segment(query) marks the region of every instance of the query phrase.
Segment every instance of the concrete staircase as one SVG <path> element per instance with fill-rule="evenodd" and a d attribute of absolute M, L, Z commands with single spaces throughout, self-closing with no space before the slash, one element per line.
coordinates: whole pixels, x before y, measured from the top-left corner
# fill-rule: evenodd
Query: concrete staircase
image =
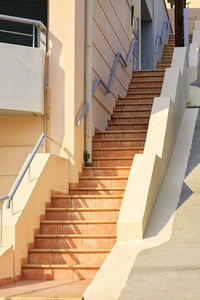
<path fill-rule="evenodd" d="M 116 228 L 117 220 L 131 165 L 135 154 L 143 152 L 154 96 L 155 97 L 160 95 L 165 69 L 164 65 L 153 71 L 138 71 L 134 72 L 128 90 L 127 97 L 119 99 L 109 121 L 105 131 L 96 131 L 93 141 L 93 162 L 92 167 L 84 167 L 78 183 L 70 186 L 69 194 L 53 194 L 50 207 L 46 207 L 46 215 L 41 221 L 40 229 L 35 236 L 34 248 L 29 249 L 28 259 L 28 263 L 22 266 L 22 275 L 23 279 L 35 280 L 46 280 L 50 279 L 59 280 L 71 280 L 92 279 L 109 253 L 116 241 Z M 172 57 L 172 47 L 170 43 L 170 51 Z"/>
<path fill-rule="evenodd" d="M 165 47 L 163 52 L 162 61 L 157 63 L 157 70 L 162 70 L 166 68 L 169 68 L 171 65 L 173 54 L 174 49 L 175 45 L 175 35 L 171 35 L 170 34 L 168 43 Z M 189 43 L 193 42 L 192 41 L 192 35 L 189 35 Z"/>

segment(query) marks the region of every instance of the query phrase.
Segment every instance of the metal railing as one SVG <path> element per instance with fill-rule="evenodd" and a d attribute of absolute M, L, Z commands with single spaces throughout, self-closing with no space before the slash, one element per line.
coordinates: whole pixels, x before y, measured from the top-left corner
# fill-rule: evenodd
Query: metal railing
<path fill-rule="evenodd" d="M 139 20 L 138 18 L 136 19 L 137 25 L 137 32 L 133 32 L 134 38 L 131 45 L 127 59 L 127 60 L 124 59 L 121 53 L 122 52 L 118 52 L 115 59 L 114 67 L 112 72 L 110 81 L 108 85 L 101 79 L 103 78 L 98 77 L 92 90 L 92 96 L 93 96 L 99 84 L 101 84 L 104 89 L 105 89 L 107 93 L 110 93 L 112 89 L 113 84 L 117 68 L 120 59 L 126 68 L 128 66 L 131 58 L 132 53 L 133 55 L 138 62 L 138 45 L 137 45 L 139 38 Z M 87 110 L 89 104 L 87 101 L 80 116 L 79 115 L 81 109 L 80 107 L 79 112 L 77 115 L 77 117 L 75 120 L 78 127 L 80 127 L 81 122 Z M 136 46 L 137 50 L 135 51 L 134 47 L 135 48 Z"/>
<path fill-rule="evenodd" d="M 8 208 L 9 210 L 11 202 L 16 192 L 19 187 L 21 182 L 30 166 L 34 158 L 44 139 L 46 139 L 56 144 L 61 147 L 63 146 L 50 137 L 42 133 L 31 154 L 20 173 L 19 174 L 9 194 L 4 196 L 0 198 L 0 248 L 2 245 L 2 239 L 3 219 L 3 212 L 2 207 L 5 201 L 6 201 L 6 208 Z"/>
<path fill-rule="evenodd" d="M 183 17 L 184 15 L 184 46 L 186 47 L 187 53 L 187 66 L 189 66 L 189 30 L 188 26 L 189 27 L 188 23 L 189 19 L 188 14 L 188 8 L 184 8 Z"/>
<path fill-rule="evenodd" d="M 167 19 L 163 21 L 163 25 L 161 33 L 157 35 L 155 46 L 155 56 L 157 60 L 156 63 L 161 60 L 162 56 L 162 45 L 167 45 L 168 41 L 169 34 L 171 33 L 171 23 L 170 19 Z"/>
<path fill-rule="evenodd" d="M 31 25 L 33 26 L 32 30 L 32 34 L 25 33 L 23 32 L 19 32 L 8 30 L 6 30 L 0 29 L 0 32 L 2 32 L 10 34 L 26 36 L 32 37 L 32 46 L 34 47 L 41 48 L 39 47 L 44 48 L 45 52 L 47 51 L 47 33 L 46 35 L 47 30 L 45 26 L 41 21 L 30 19 L 12 16 L 11 16 L 0 14 L 0 20 L 5 21 L 18 23 Z"/>

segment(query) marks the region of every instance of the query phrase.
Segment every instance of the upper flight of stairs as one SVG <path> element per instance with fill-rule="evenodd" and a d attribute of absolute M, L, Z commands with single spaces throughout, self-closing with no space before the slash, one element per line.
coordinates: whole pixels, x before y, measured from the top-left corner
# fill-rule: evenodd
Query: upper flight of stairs
<path fill-rule="evenodd" d="M 28 262 L 22 266 L 22 275 L 23 279 L 31 279 L 44 280 L 48 279 L 65 280 L 69 280 L 92 279 L 93 278 L 116 241 L 116 225 L 121 203 L 132 163 L 135 154 L 143 152 L 152 106 L 154 97 L 159 96 L 161 91 L 165 71 L 164 67 L 160 67 L 154 71 L 135 71 L 131 80 L 128 91 L 127 96 L 118 100 L 112 114 L 107 127 L 104 131 L 96 131 L 93 141 L 93 158 L 92 167 L 83 167 L 82 173 L 79 179 L 79 183 L 70 186 L 69 195 L 54 193 L 51 200 L 51 205 L 46 208 L 46 216 L 41 220 L 40 229 L 35 236 L 34 248 L 29 249 Z"/>
<path fill-rule="evenodd" d="M 157 63 L 157 70 L 162 70 L 171 66 L 171 65 L 173 54 L 174 49 L 175 45 L 175 35 L 171 35 L 169 38 L 168 44 L 165 47 L 163 52 L 162 61 Z M 189 35 L 189 43 L 193 42 L 192 41 L 192 35 Z"/>

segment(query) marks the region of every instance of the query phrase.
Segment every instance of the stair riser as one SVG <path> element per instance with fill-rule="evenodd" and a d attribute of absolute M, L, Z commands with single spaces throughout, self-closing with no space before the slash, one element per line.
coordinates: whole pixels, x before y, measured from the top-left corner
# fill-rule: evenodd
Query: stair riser
<path fill-rule="evenodd" d="M 156 97 L 159 97 L 160 95 L 160 90 L 156 92 L 150 92 L 148 91 L 144 92 L 146 91 L 140 92 L 142 91 L 138 92 L 130 92 L 128 91 L 127 95 L 129 96 L 136 95 L 138 94 L 141 98 L 145 97 L 147 94 L 150 98 L 151 96 L 153 100 L 155 96 Z"/>
<path fill-rule="evenodd" d="M 163 81 L 164 77 L 164 75 L 160 76 L 150 77 L 140 77 L 136 78 L 136 76 L 133 80 L 132 78 L 130 82 L 131 84 L 140 83 L 145 83 L 145 86 L 147 82 L 148 84 L 150 80 L 153 84 L 154 82 L 156 83 L 157 81 L 161 82 L 159 81 Z"/>
<path fill-rule="evenodd" d="M 116 234 L 116 224 L 73 224 L 69 225 L 61 224 L 55 224 L 51 225 L 47 224 L 42 224 L 41 227 L 41 233 L 46 234 Z"/>
<path fill-rule="evenodd" d="M 109 127 L 106 129 L 111 131 L 114 130 L 147 130 L 148 128 L 148 124 L 142 125 L 144 124 L 139 125 L 141 124 L 130 125 L 132 124 L 128 125 L 113 124 L 109 124 Z"/>
<path fill-rule="evenodd" d="M 129 176 L 130 171 L 129 169 L 127 170 L 114 170 L 116 169 L 105 170 L 101 169 L 103 170 L 83 170 L 82 172 L 82 176 Z"/>
<path fill-rule="evenodd" d="M 84 270 L 80 269 L 76 270 L 54 269 L 33 269 L 29 268 L 31 269 L 23 269 L 22 272 L 22 276 L 24 280 L 73 280 L 82 280 L 93 279 L 98 271 L 98 269 L 93 270 L 89 269 Z"/>
<path fill-rule="evenodd" d="M 131 159 L 123 160 L 94 160 L 93 162 L 93 166 L 96 167 L 110 167 L 127 166 L 131 166 L 132 164 L 133 158 L 129 158 Z"/>
<path fill-rule="evenodd" d="M 137 125 L 138 124 L 148 123 L 149 121 L 150 116 L 148 117 L 143 117 L 139 118 L 135 117 L 127 118 L 110 118 L 112 119 L 108 121 L 109 126 L 111 124 L 115 124 L 128 123 L 133 124 L 133 123 Z"/>
<path fill-rule="evenodd" d="M 135 154 L 139 153 L 143 153 L 143 150 L 137 149 L 133 150 L 115 150 L 109 151 L 97 150 L 93 150 L 93 158 L 104 157 L 129 157 L 133 158 Z"/>
<path fill-rule="evenodd" d="M 96 220 L 102 221 L 103 220 L 117 220 L 119 212 L 117 211 L 100 211 L 93 212 L 89 211 L 87 212 L 47 212 L 46 217 L 47 215 L 47 220 L 89 220 L 93 221 Z"/>
<path fill-rule="evenodd" d="M 134 82 L 134 81 L 130 83 L 129 88 L 129 89 L 144 88 L 161 88 L 162 86 L 162 82 L 151 81 L 145 82 Z"/>
<path fill-rule="evenodd" d="M 128 91 L 128 94 L 133 93 L 133 94 L 137 94 L 137 92 L 142 93 L 152 93 L 150 94 L 156 93 L 160 93 L 162 85 L 159 87 L 146 87 L 134 88 L 130 87 Z"/>
<path fill-rule="evenodd" d="M 89 253 L 61 253 L 63 254 L 57 253 L 34 253 L 29 254 L 29 263 L 32 264 L 58 264 L 75 265 L 79 264 L 88 265 L 101 265 L 104 261 L 107 255 L 107 253 L 94 253 Z"/>
<path fill-rule="evenodd" d="M 141 71 L 143 72 L 139 71 L 134 71 L 133 73 L 133 77 L 131 78 L 134 78 L 132 79 L 146 76 L 148 77 L 157 76 L 155 77 L 159 76 L 163 76 L 164 72 L 154 71 Z"/>
<path fill-rule="evenodd" d="M 126 187 L 127 182 L 127 178 L 126 180 L 118 179 L 120 180 L 115 179 L 117 180 L 110 179 L 106 180 L 87 180 L 81 179 L 79 182 L 79 187 L 88 188 L 103 188 L 120 187 Z"/>
<path fill-rule="evenodd" d="M 133 101 L 127 101 L 127 103 L 120 103 L 116 105 L 117 109 L 139 109 L 137 110 L 141 109 L 145 109 L 150 110 L 152 109 L 153 99 L 152 99 L 151 103 L 147 104 L 141 104 L 135 105 L 134 103 L 130 103 Z"/>
<path fill-rule="evenodd" d="M 117 133 L 112 133 L 108 134 L 110 133 L 103 134 L 105 133 L 100 134 L 96 134 L 95 137 L 95 139 L 100 139 L 104 138 L 109 139 L 119 139 L 136 138 L 146 138 L 146 133 L 144 132 L 137 132 L 133 133 L 135 132 L 130 133 L 126 132 L 128 133 L 123 132 L 125 133 L 119 133 L 115 132 Z"/>
<path fill-rule="evenodd" d="M 151 110 L 147 111 L 125 111 L 117 112 L 119 111 L 114 111 L 113 116 L 116 117 L 134 117 L 132 118 L 137 117 L 150 117 L 151 111 Z"/>
<path fill-rule="evenodd" d="M 51 202 L 52 205 L 50 206 L 53 208 L 107 208 L 115 208 L 120 207 L 121 201 L 123 200 L 119 199 L 94 199 L 96 198 L 90 199 L 86 199 L 83 198 L 79 199 L 53 199 Z"/>
<path fill-rule="evenodd" d="M 113 142 L 111 141 L 107 142 L 109 141 L 103 142 L 93 142 L 93 148 L 95 151 L 95 148 L 112 148 L 129 147 L 143 147 L 145 142 L 146 141 L 142 141 L 138 140 L 139 141 L 126 141 L 122 142 L 114 141 Z"/>
<path fill-rule="evenodd" d="M 113 238 L 92 238 L 94 239 L 86 238 L 69 238 L 71 239 L 65 238 L 53 238 L 39 239 L 35 238 L 35 244 L 36 248 L 45 249 L 75 249 L 73 248 L 82 249 L 112 249 L 117 239 Z"/>
<path fill-rule="evenodd" d="M 95 190 L 70 190 L 69 193 L 71 195 L 117 195 L 121 194 L 123 195 L 124 193 L 124 189 L 123 191 L 119 190 L 108 190 L 110 191 L 100 190 L 100 191 L 93 189 Z M 130 164 L 131 166 L 131 163 Z"/>

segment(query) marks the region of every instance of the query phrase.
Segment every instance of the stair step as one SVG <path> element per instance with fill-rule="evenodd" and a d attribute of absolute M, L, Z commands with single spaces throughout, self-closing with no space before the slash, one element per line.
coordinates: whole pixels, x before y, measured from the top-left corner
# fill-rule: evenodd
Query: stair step
<path fill-rule="evenodd" d="M 139 78 L 137 77 L 149 77 L 158 76 L 159 73 L 159 76 L 163 76 L 165 72 L 166 71 L 150 70 L 146 70 L 144 71 L 134 71 L 133 74 L 132 78 L 134 79 L 135 77 Z"/>
<path fill-rule="evenodd" d="M 127 93 L 127 94 L 134 93 L 135 95 L 139 94 L 143 94 L 145 91 L 145 95 L 146 93 L 151 94 L 156 93 L 160 93 L 161 87 L 163 86 L 157 87 L 158 86 L 153 86 L 143 87 L 145 86 L 141 87 L 143 86 L 136 88 L 138 87 L 129 87 L 129 89 Z M 163 65 L 165 65 L 164 63 Z"/>
<path fill-rule="evenodd" d="M 116 194 L 123 194 L 125 189 L 123 188 L 111 187 L 113 188 L 71 188 L 70 190 L 70 194 L 79 194 L 98 195 L 102 194 L 101 195 L 107 194 L 105 195 Z M 111 165 L 112 161 L 116 166 L 118 162 L 119 163 L 121 164 L 124 163 L 124 165 L 131 165 L 133 159 L 129 157 L 130 158 L 115 158 L 115 162 L 114 160 L 110 160 L 110 158 L 100 158 L 92 159 L 95 161 L 96 159 L 96 164 L 100 165 L 102 161 L 104 161 L 103 162 L 107 160 L 108 162 L 106 163 Z"/>
<path fill-rule="evenodd" d="M 64 248 L 68 249 L 71 248 L 87 248 L 85 249 L 92 248 L 96 249 L 99 248 L 104 248 L 111 249 L 115 243 L 116 241 L 116 235 L 112 234 L 106 234 L 96 235 L 98 234 L 93 235 L 75 234 L 41 234 L 35 236 L 35 244 L 36 248 L 59 248 L 57 249 Z"/>
<path fill-rule="evenodd" d="M 43 265 L 25 264 L 27 265 L 23 265 L 22 273 L 23 279 L 30 280 L 67 280 L 76 280 L 93 279 L 95 276 L 97 272 L 100 267 L 100 265 L 80 265 L 82 264 L 76 265 L 64 265 L 64 267 L 61 266 L 63 265 Z"/>
<path fill-rule="evenodd" d="M 85 253 L 109 253 L 110 249 L 76 249 L 78 248 L 70 249 L 44 249 L 34 248 L 29 250 L 29 253 L 82 253 L 80 254 Z"/>
<path fill-rule="evenodd" d="M 108 207 L 109 208 L 117 208 L 119 207 L 123 197 L 123 195 L 67 195 L 60 198 L 52 197 L 51 203 L 51 207 L 54 208 L 104 208 Z M 127 171 L 126 176 L 130 171 L 130 166 Z"/>
<path fill-rule="evenodd" d="M 129 87 L 129 89 L 143 88 L 147 89 L 151 88 L 151 89 L 155 88 L 162 87 L 163 81 L 164 80 L 156 81 L 150 81 L 150 79 L 147 83 L 147 81 L 139 82 L 131 81 Z M 171 62 L 171 61 L 172 60 L 168 61 Z"/>
<path fill-rule="evenodd" d="M 144 117 L 149 117 L 151 113 L 151 108 L 144 110 L 139 111 L 141 110 L 136 111 L 132 110 L 133 111 L 129 110 L 126 110 L 126 108 L 123 112 L 123 109 L 117 110 L 119 111 L 114 110 L 113 115 L 115 118 L 120 117 L 141 117 L 146 118 Z"/>
<path fill-rule="evenodd" d="M 147 93 L 150 97 L 155 98 L 153 97 L 158 97 L 160 96 L 160 92 L 162 91 L 159 90 L 155 91 L 151 91 L 153 92 L 149 91 L 144 92 L 146 91 L 138 91 L 132 92 L 134 91 L 128 91 L 127 96 L 130 96 L 134 94 L 135 95 L 141 95 L 139 96 L 144 97 L 146 94 Z"/>
<path fill-rule="evenodd" d="M 163 82 L 164 74 L 159 76 L 158 75 L 156 76 L 145 76 L 135 77 L 130 80 L 130 84 L 142 83 L 146 83 L 145 84 L 150 82 L 153 83 L 161 83 Z"/>
<path fill-rule="evenodd" d="M 107 130 L 131 130 L 136 129 L 140 130 L 138 129 L 146 130 L 148 129 L 148 125 L 149 123 L 147 122 L 138 124 L 124 123 L 117 124 L 113 124 L 109 122 L 109 127 L 108 125 Z"/>
<path fill-rule="evenodd" d="M 38 251 L 29 251 L 29 264 L 40 264 L 45 265 L 49 264 L 64 265 L 62 264 L 71 265 L 101 265 L 110 251 L 110 249 L 86 249 L 86 251 L 85 252 L 83 248 L 79 251 L 74 251 L 74 249 L 70 249 L 71 251 L 63 249 L 52 249 L 55 250 L 49 249 L 36 249 L 41 251 Z"/>
<path fill-rule="evenodd" d="M 95 188 L 102 187 L 102 186 L 107 188 L 112 187 L 125 187 L 127 183 L 128 177 L 129 176 L 97 176 L 95 177 L 80 177 L 78 187 L 88 187 Z"/>
<path fill-rule="evenodd" d="M 93 158 L 108 157 L 114 157 L 112 156 L 119 157 L 130 157 L 132 158 L 135 154 L 143 152 L 144 148 L 144 146 L 140 147 L 139 146 L 137 147 L 133 147 L 109 148 L 93 148 L 92 152 L 93 154 Z"/>
<path fill-rule="evenodd" d="M 42 220 L 41 223 L 43 225 L 54 225 L 52 224 L 61 225 L 83 225 L 100 224 L 116 224 L 116 220 Z"/>
<path fill-rule="evenodd" d="M 82 176 L 103 176 L 101 175 L 108 176 L 128 176 L 130 171 L 130 167 L 96 167 L 90 168 L 86 167 L 88 168 L 83 168 L 82 172 Z"/>
<path fill-rule="evenodd" d="M 44 220 L 47 222 L 41 222 L 41 234 L 83 234 L 88 235 L 94 234 L 92 235 L 99 234 L 116 234 L 116 220 L 81 220 L 72 221 L 60 220 Z M 119 209 L 119 204 L 118 207 Z"/>
<path fill-rule="evenodd" d="M 104 138 L 106 139 L 93 139 L 93 150 L 100 148 L 114 148 L 118 147 L 122 148 L 129 147 L 144 147 L 145 139 L 146 138 L 141 138 L 123 139 L 108 139 Z"/>
<path fill-rule="evenodd" d="M 110 196 L 106 195 L 73 195 L 67 194 L 64 194 L 60 195 L 52 195 L 52 199 L 58 199 L 62 198 L 63 200 L 63 198 L 72 199 L 82 199 L 80 198 L 89 199 L 102 199 L 106 198 L 111 199 L 121 198 L 123 196 L 119 195 L 108 195 Z M 97 167 L 88 167 L 89 170 L 89 168 L 92 169 L 101 169 Z M 109 167 L 105 167 L 105 169 L 109 169 Z M 125 167 L 121 167 L 119 168 L 123 168 Z"/>

